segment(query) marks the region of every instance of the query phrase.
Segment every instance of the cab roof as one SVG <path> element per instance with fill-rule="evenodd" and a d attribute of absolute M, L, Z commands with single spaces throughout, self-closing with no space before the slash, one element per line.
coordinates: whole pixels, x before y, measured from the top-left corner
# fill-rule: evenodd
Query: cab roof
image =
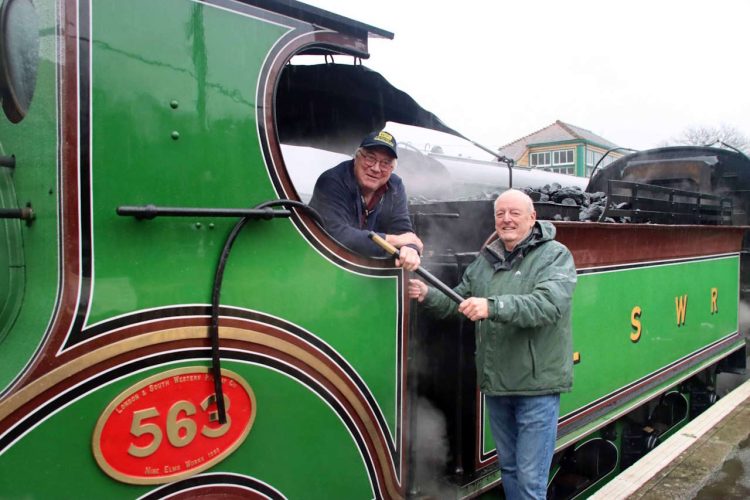
<path fill-rule="evenodd" d="M 325 28 L 366 40 L 370 37 L 393 39 L 394 34 L 385 30 L 363 23 L 345 17 L 295 0 L 243 0 L 243 2 L 269 11 L 306 22 L 320 27 Z"/>

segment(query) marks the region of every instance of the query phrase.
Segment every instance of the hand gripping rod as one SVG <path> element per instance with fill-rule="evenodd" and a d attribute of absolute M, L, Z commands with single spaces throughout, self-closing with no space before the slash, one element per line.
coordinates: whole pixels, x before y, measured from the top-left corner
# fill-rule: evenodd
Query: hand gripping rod
<path fill-rule="evenodd" d="M 419 267 L 413 271 L 423 278 L 429 283 L 455 302 L 458 304 L 466 300 L 458 294 L 452 289 L 429 272 L 421 267 Z M 395 258 L 398 258 L 400 254 L 399 250 L 377 234 L 377 233 L 371 231 L 368 235 L 374 242 Z"/>

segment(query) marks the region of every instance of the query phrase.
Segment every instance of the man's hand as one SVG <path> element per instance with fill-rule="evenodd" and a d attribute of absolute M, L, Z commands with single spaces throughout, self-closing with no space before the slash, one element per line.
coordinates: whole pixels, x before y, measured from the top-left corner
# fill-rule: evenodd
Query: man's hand
<path fill-rule="evenodd" d="M 429 290 L 428 286 L 420 280 L 414 279 L 409 279 L 408 288 L 408 294 L 411 299 L 417 299 L 419 303 L 424 300 Z"/>
<path fill-rule="evenodd" d="M 421 254 L 423 250 L 423 244 L 421 240 L 417 237 L 415 233 L 411 232 L 407 232 L 399 235 L 385 234 L 385 240 L 392 245 L 397 248 L 401 248 L 405 246 L 410 244 L 414 245 L 418 248 L 418 252 Z"/>
<path fill-rule="evenodd" d="M 480 298 L 472 297 L 465 300 L 459 304 L 458 311 L 463 314 L 472 321 L 476 321 L 488 318 L 489 314 L 488 300 L 485 298 Z"/>
<path fill-rule="evenodd" d="M 419 255 L 416 250 L 411 247 L 404 246 L 399 249 L 399 258 L 395 260 L 396 265 L 405 269 L 409 271 L 413 271 L 419 267 L 421 260 Z"/>

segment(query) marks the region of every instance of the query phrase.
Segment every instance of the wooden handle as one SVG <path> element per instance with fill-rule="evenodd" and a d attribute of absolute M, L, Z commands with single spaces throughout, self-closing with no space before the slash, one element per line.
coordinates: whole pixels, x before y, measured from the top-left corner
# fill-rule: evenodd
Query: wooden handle
<path fill-rule="evenodd" d="M 465 299 L 429 272 L 421 267 L 417 267 L 413 272 L 414 272 L 423 278 L 429 283 L 435 287 L 455 302 L 459 304 Z M 399 257 L 399 250 L 375 233 L 371 231 L 368 235 L 373 241 L 394 257 Z"/>
<path fill-rule="evenodd" d="M 377 234 L 377 233 L 371 231 L 368 236 L 378 245 L 391 255 L 397 257 L 399 256 L 399 250 Z"/>

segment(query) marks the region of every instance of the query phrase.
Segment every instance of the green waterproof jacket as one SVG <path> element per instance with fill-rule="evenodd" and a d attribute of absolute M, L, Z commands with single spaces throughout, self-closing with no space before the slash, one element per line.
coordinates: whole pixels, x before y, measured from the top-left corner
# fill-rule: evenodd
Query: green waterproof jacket
<path fill-rule="evenodd" d="M 500 240 L 496 240 L 485 248 L 465 272 L 461 282 L 454 290 L 463 297 L 483 297 L 488 299 L 489 318 L 476 323 L 476 365 L 478 382 L 481 392 L 490 395 L 541 395 L 571 391 L 573 374 L 571 310 L 572 297 L 577 280 L 573 256 L 564 245 L 554 240 L 556 229 L 551 223 L 537 220 L 530 235 L 507 256 Z M 422 305 L 433 315 L 443 318 L 458 314 L 457 305 L 436 289 L 431 287 Z"/>

